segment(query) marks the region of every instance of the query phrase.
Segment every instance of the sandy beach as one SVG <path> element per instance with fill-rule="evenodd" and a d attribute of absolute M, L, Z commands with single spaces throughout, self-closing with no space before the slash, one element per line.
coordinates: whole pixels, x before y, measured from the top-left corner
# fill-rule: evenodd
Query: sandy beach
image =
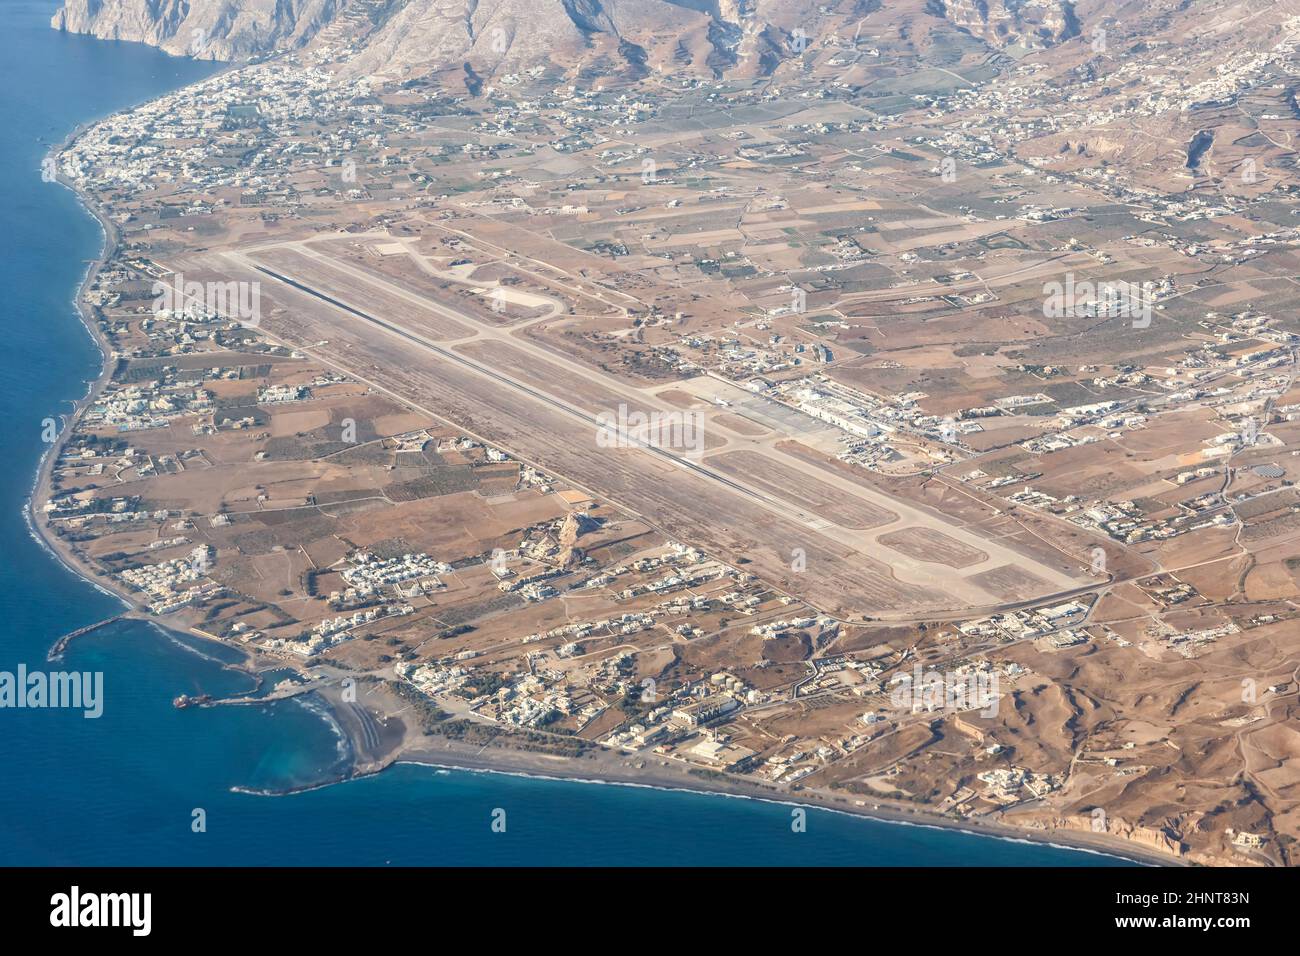
<path fill-rule="evenodd" d="M 424 734 L 403 712 L 409 705 L 390 694 L 362 693 L 358 702 L 344 701 L 336 684 L 317 685 L 302 691 L 313 693 L 327 706 L 337 727 L 346 735 L 352 756 L 350 779 L 379 772 L 397 762 L 472 771 L 516 774 L 584 782 L 680 790 L 822 808 L 891 823 L 953 829 L 1011 840 L 1032 841 L 1105 853 L 1152 865 L 1180 865 L 1186 862 L 1121 839 L 1071 830 L 1031 830 L 989 820 L 959 821 L 926 812 L 861 801 L 810 789 L 790 790 L 712 772 L 688 769 L 664 759 L 635 756 L 597 746 L 580 757 L 566 757 L 492 744 L 485 746 Z M 97 274 L 117 247 L 118 233 L 107 214 L 93 199 L 62 179 L 103 227 L 104 248 L 88 269 L 75 296 L 78 312 L 105 359 L 103 370 L 76 403 L 58 440 L 48 448 L 39 465 L 28 509 L 33 534 L 69 569 L 134 610 L 126 614 L 180 634 L 212 639 L 211 635 L 179 628 L 146 613 L 123 585 L 88 571 L 66 543 L 46 529 L 38 511 L 51 494 L 51 476 L 62 446 L 75 429 L 78 418 L 109 382 L 113 371 L 109 349 L 85 297 Z M 270 667 L 292 667 L 306 674 L 306 666 L 221 642 L 250 656 L 241 668 L 252 674 Z M 64 142 L 70 142 L 80 133 L 79 129 Z"/>

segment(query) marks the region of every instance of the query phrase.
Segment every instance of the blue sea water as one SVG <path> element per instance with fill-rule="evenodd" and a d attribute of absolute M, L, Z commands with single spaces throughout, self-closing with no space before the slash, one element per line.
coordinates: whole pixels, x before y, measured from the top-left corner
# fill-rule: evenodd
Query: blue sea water
<path fill-rule="evenodd" d="M 221 666 L 220 649 L 185 645 L 146 624 L 122 622 L 72 645 L 61 668 L 104 672 L 106 705 L 99 720 L 66 710 L 0 710 L 0 863 L 41 865 L 244 864 L 447 864 L 1107 865 L 1121 861 L 1100 855 L 926 828 L 880 823 L 809 809 L 806 833 L 792 833 L 788 806 L 715 796 L 399 766 L 377 776 L 279 797 L 258 796 L 233 789 L 278 789 L 325 778 L 338 769 L 338 744 L 329 724 L 297 703 L 177 710 L 169 702 L 179 693 L 229 694 L 250 689 L 250 678 Z M 67 571 L 31 537 L 22 511 L 42 452 L 41 421 L 65 412 L 99 371 L 100 355 L 73 311 L 74 290 L 103 240 L 98 226 L 63 186 L 43 182 L 38 167 L 48 149 L 81 123 L 204 77 L 214 66 L 174 59 L 148 47 L 59 34 L 47 28 L 53 0 L 0 0 L 8 30 L 0 35 L 0 304 L 4 346 L 0 357 L 0 573 L 0 670 L 43 667 L 47 649 L 62 633 L 115 614 L 119 603 Z M 491 831 L 494 809 L 506 809 L 506 833 Z M 192 812 L 202 808 L 207 832 L 191 831 Z"/>

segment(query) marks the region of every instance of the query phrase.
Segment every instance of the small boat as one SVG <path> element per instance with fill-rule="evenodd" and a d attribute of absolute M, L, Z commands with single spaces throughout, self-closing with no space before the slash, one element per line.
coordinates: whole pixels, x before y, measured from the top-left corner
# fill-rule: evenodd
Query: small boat
<path fill-rule="evenodd" d="M 183 709 L 193 705 L 201 705 L 209 703 L 212 699 L 210 695 L 205 694 L 192 697 L 188 695 L 182 694 L 173 699 L 173 706 L 178 709 Z"/>

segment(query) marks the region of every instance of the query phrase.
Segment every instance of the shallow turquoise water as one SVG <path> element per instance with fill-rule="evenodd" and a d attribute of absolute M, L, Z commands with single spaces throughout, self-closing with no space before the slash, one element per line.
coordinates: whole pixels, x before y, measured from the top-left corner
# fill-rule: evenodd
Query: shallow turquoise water
<path fill-rule="evenodd" d="M 169 702 L 179 693 L 229 694 L 249 690 L 249 678 L 222 668 L 209 647 L 198 653 L 145 624 L 116 624 L 71 647 L 63 668 L 105 672 L 104 717 L 88 721 L 76 710 L 0 710 L 0 862 L 11 864 L 715 864 L 873 864 L 1096 865 L 1119 862 L 1098 855 L 809 811 L 807 833 L 791 833 L 789 807 L 739 799 L 401 766 L 372 778 L 281 797 L 260 797 L 231 790 L 286 788 L 327 777 L 338 769 L 338 743 L 328 724 L 293 701 L 268 706 L 175 710 Z M 99 356 L 71 306 L 74 289 L 101 242 L 98 226 L 63 187 L 40 181 L 39 160 L 78 123 L 203 77 L 213 66 L 172 59 L 150 48 L 57 34 L 46 28 L 54 3 L 7 0 L 0 73 L 0 285 L 9 293 L 4 306 L 5 342 L 0 367 L 0 503 L 0 670 L 42 667 L 47 647 L 62 633 L 114 614 L 119 604 L 64 570 L 31 538 L 21 511 L 41 453 L 41 419 L 64 412 L 98 370 Z M 194 809 L 206 811 L 207 832 L 191 832 Z M 492 833 L 491 814 L 506 810 L 506 833 Z"/>

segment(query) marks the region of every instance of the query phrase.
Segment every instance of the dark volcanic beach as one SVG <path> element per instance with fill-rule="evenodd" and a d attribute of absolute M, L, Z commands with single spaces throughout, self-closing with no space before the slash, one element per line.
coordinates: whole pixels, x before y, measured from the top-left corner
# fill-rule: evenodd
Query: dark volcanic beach
<path fill-rule="evenodd" d="M 70 711 L 5 712 L 4 758 L 22 770 L 0 796 L 0 810 L 13 824 L 0 837 L 0 853 L 12 864 L 464 864 L 1107 865 L 1118 858 L 1052 846 L 1049 842 L 1095 845 L 1086 833 L 1047 837 L 989 827 L 999 838 L 972 834 L 926 817 L 858 806 L 817 793 L 777 794 L 740 782 L 705 778 L 670 767 L 636 766 L 620 754 L 604 753 L 572 763 L 541 754 L 422 738 L 408 715 L 376 728 L 373 717 L 322 693 L 330 718 L 294 700 L 177 709 L 171 703 L 178 694 L 239 697 L 257 689 L 240 652 L 127 616 L 69 644 L 59 666 L 105 674 L 105 716 L 92 721 Z M 39 460 L 38 491 L 52 460 L 40 438 L 42 420 L 69 414 L 70 405 L 104 382 L 102 350 L 81 327 L 73 296 L 114 240 L 111 226 L 92 217 L 67 189 L 40 179 L 40 159 L 81 123 L 211 74 L 215 66 L 174 59 L 150 48 L 57 34 L 46 27 L 52 3 L 17 4 L 16 27 L 6 35 L 5 82 L 0 115 L 10 130 L 2 160 L 6 286 L 15 291 L 0 379 L 6 421 L 8 510 L 0 529 L 8 559 L 2 566 L 3 666 L 40 664 L 61 635 L 122 613 L 120 590 L 110 582 L 76 577 L 66 549 L 36 540 L 24 508 Z M 775 796 L 844 813 L 811 810 L 807 833 L 790 831 L 790 805 L 768 801 Z M 490 813 L 500 807 L 510 815 L 506 835 L 489 830 Z M 206 831 L 191 827 L 196 809 L 205 811 Z M 863 819 L 869 814 L 922 827 Z M 46 105 L 39 117 L 28 109 L 33 100 Z M 578 781 L 619 782 L 632 786 L 599 786 Z M 761 800 L 720 799 L 717 792 Z M 337 786 L 318 785 L 361 775 Z"/>

